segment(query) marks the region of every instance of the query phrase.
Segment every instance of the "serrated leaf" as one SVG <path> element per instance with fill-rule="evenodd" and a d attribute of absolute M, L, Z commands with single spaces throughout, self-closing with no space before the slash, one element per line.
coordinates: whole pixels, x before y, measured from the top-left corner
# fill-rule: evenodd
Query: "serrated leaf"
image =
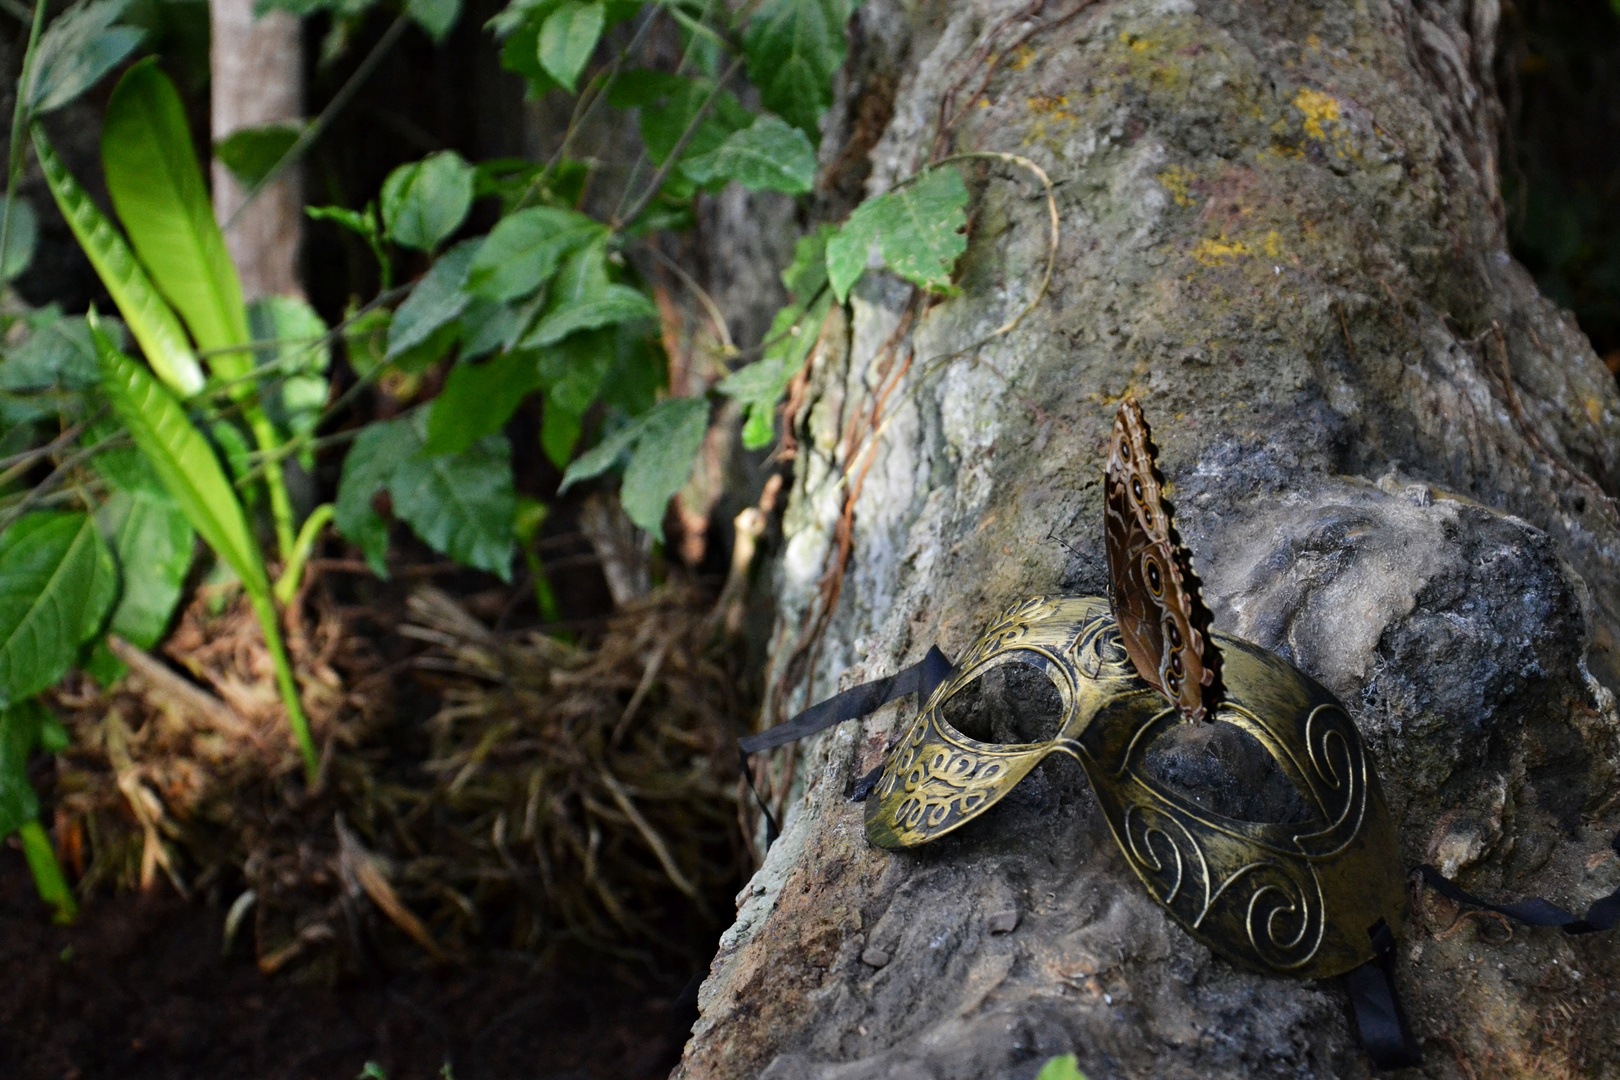
<path fill-rule="evenodd" d="M 195 395 L 205 385 L 204 375 L 177 316 L 164 300 L 121 237 L 65 167 L 37 124 L 32 132 L 35 149 L 46 181 L 64 218 L 119 309 L 154 373 L 169 387 L 184 397 Z"/>
<path fill-rule="evenodd" d="M 693 79 L 659 73 L 644 73 L 652 77 L 642 80 L 643 85 L 631 87 L 621 100 L 638 102 L 639 130 L 649 158 L 655 164 L 662 165 L 715 90 L 713 79 L 699 78 Z M 699 157 L 717 149 L 734 133 L 749 126 L 754 118 L 729 91 L 721 90 L 715 96 L 708 115 L 694 128 L 683 150 L 683 161 Z"/>
<path fill-rule="evenodd" d="M 512 300 L 532 293 L 552 277 L 562 258 L 570 252 L 606 235 L 605 227 L 582 214 L 552 207 L 535 207 L 509 215 L 501 220 L 489 234 L 468 272 L 465 289 L 471 294 L 497 300 Z"/>
<path fill-rule="evenodd" d="M 794 377 L 802 367 L 821 330 L 832 304 L 831 292 L 823 292 L 807 311 L 798 305 L 790 305 L 778 313 L 766 337 L 771 342 L 761 359 L 732 373 L 716 388 L 746 406 L 747 410 L 742 436 L 743 445 L 750 450 L 766 446 L 774 437 L 775 406 Z"/>
<path fill-rule="evenodd" d="M 750 190 L 800 194 L 812 190 L 816 166 L 815 151 L 805 134 L 774 115 L 762 115 L 749 127 L 734 133 L 716 150 L 682 161 L 682 170 L 699 183 L 734 180 Z"/>
<path fill-rule="evenodd" d="M 661 542 L 663 538 L 662 523 L 670 499 L 683 487 L 690 476 L 707 430 L 709 411 L 708 402 L 701 398 L 684 398 L 661 403 L 645 415 L 642 431 L 625 471 L 619 496 L 629 519 Z"/>
<path fill-rule="evenodd" d="M 122 590 L 106 629 L 145 650 L 154 646 L 165 633 L 193 559 L 195 533 L 178 504 L 167 493 L 116 491 L 97 512 L 97 524 L 109 541 L 120 572 Z"/>
<path fill-rule="evenodd" d="M 416 451 L 399 463 L 388 482 L 395 514 L 410 525 L 414 532 L 434 549 L 467 566 L 484 570 L 509 582 L 513 547 L 511 528 L 515 502 L 509 443 L 501 436 L 485 437 L 460 454 L 431 455 L 425 448 L 430 409 L 420 409 L 411 415 L 408 427 L 417 441 Z"/>
<path fill-rule="evenodd" d="M 104 541 L 89 516 L 81 513 L 36 513 L 25 516 L 0 535 L 0 708 L 10 707 L 50 687 L 69 669 L 81 643 L 97 631 L 116 593 L 116 572 Z"/>
<path fill-rule="evenodd" d="M 461 243 L 447 251 L 417 283 L 411 294 L 396 311 L 388 332 L 387 358 L 393 359 L 421 344 L 458 318 L 469 302 L 469 296 L 463 289 L 469 268 L 483 239 L 473 239 Z"/>
<path fill-rule="evenodd" d="M 580 2 L 576 0 L 563 0 L 545 19 L 538 38 L 537 53 L 542 68 L 561 86 L 571 94 L 575 91 L 578 78 L 594 52 L 605 24 L 605 11 L 602 2 Z"/>
<path fill-rule="evenodd" d="M 417 442 L 405 420 L 397 419 L 368 425 L 354 441 L 345 457 L 334 507 L 334 523 L 340 534 L 360 547 L 368 564 L 378 577 L 387 579 L 388 524 L 372 507 L 376 494 L 387 486 L 396 467 L 416 449 Z"/>
<path fill-rule="evenodd" d="M 388 239 L 402 246 L 424 251 L 432 251 L 461 226 L 471 206 L 473 195 L 473 168 L 455 151 L 443 151 L 395 169 L 384 182 L 381 194 L 381 212 Z"/>
<path fill-rule="evenodd" d="M 866 266 L 872 243 L 876 243 L 889 271 L 928 290 L 948 290 L 951 271 L 967 244 L 965 233 L 968 194 L 958 171 L 943 167 L 924 174 L 914 182 L 861 204 L 827 245 L 828 277 L 841 304 Z"/>
<path fill-rule="evenodd" d="M 298 140 L 303 130 L 301 126 L 293 124 L 278 124 L 260 127 L 239 129 L 214 145 L 214 156 L 246 187 L 250 188 L 259 183 L 271 172 Z"/>
<path fill-rule="evenodd" d="M 103 390 L 139 450 L 200 535 L 252 593 L 268 594 L 269 586 L 259 549 L 233 488 L 211 446 L 170 393 L 134 361 L 116 350 L 107 338 L 92 327 L 98 351 Z"/>
<path fill-rule="evenodd" d="M 425 449 L 430 454 L 456 454 L 466 451 L 481 439 L 499 432 L 527 395 L 541 383 L 536 354 L 524 352 L 504 353 L 482 364 L 461 363 L 452 369 L 443 389 L 435 400 L 428 421 Z"/>
<path fill-rule="evenodd" d="M 560 341 L 574 332 L 656 317 L 657 309 L 651 300 L 638 290 L 623 285 L 608 284 L 600 292 L 577 299 L 545 316 L 523 343 L 526 348 L 543 348 Z"/>
<path fill-rule="evenodd" d="M 135 50 L 143 40 L 145 32 L 137 27 L 119 25 L 118 21 L 130 5 L 130 0 L 89 0 L 75 5 L 53 21 L 40 38 L 27 99 L 30 112 L 37 117 L 68 104 L 97 83 Z"/>
<path fill-rule="evenodd" d="M 832 79 L 844 61 L 846 51 L 845 28 L 857 0 L 764 0 L 749 22 L 743 43 L 750 81 L 758 88 L 764 105 L 819 142 L 819 122 L 832 100 Z"/>
<path fill-rule="evenodd" d="M 707 428 L 709 409 L 705 399 L 685 398 L 665 401 L 604 438 L 596 447 L 576 460 L 566 472 L 558 494 L 578 482 L 600 474 L 630 455 L 621 489 L 621 501 L 632 522 L 662 540 L 662 519 L 669 500 L 686 483 Z"/>
<path fill-rule="evenodd" d="M 180 96 L 152 57 L 135 65 L 121 78 L 110 100 L 103 130 L 101 150 L 109 195 L 137 255 L 161 291 L 182 317 L 200 349 L 214 353 L 209 364 L 222 379 L 238 379 L 251 371 L 251 357 L 243 351 L 228 351 L 249 342 L 246 310 L 239 278 L 226 246 L 198 165 Z"/>
<path fill-rule="evenodd" d="M 461 0 L 407 0 L 404 13 L 415 22 L 437 43 L 442 42 L 458 20 L 461 10 Z"/>
<path fill-rule="evenodd" d="M 37 219 L 32 208 L 26 200 L 19 198 L 9 201 L 0 195 L 0 218 L 6 219 L 4 250 L 0 252 L 0 282 L 9 282 L 27 270 L 33 259 L 38 242 L 38 230 Z"/>

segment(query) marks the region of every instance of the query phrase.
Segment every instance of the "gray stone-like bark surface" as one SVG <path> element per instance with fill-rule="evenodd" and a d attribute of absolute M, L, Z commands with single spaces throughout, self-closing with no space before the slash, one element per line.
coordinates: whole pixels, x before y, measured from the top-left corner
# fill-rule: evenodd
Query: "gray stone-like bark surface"
<path fill-rule="evenodd" d="M 797 425 L 798 455 L 778 574 L 777 676 L 791 679 L 786 710 L 918 659 L 932 642 L 958 654 L 1005 605 L 1029 593 L 1106 593 L 1100 478 L 1115 403 L 1128 392 L 1142 400 L 1219 628 L 1279 651 L 1342 698 L 1376 755 L 1408 865 L 1431 860 L 1478 892 L 1513 898 L 1538 893 L 1578 910 L 1620 882 L 1607 840 L 1617 826 L 1620 540 L 1620 405 L 1612 381 L 1570 318 L 1541 297 L 1507 253 L 1495 183 L 1494 2 L 1319 4 L 1138 0 L 1032 8 L 989 0 L 870 1 L 857 13 L 844 101 L 829 123 L 830 202 L 852 169 L 839 147 L 872 146 L 867 191 L 882 191 L 927 161 L 947 94 L 962 110 L 941 151 L 1000 150 L 1036 160 L 1056 182 L 1063 230 L 1051 292 L 1018 330 L 942 365 L 933 361 L 976 343 L 1032 297 L 1045 259 L 1045 201 L 1020 169 L 966 167 L 976 197 L 957 295 L 904 322 L 909 290 L 879 275 L 858 286 L 848 320 L 824 333 Z M 1174 927 L 1128 873 L 1079 770 L 1046 765 L 989 815 L 930 847 L 894 855 L 868 846 L 849 788 L 906 720 L 908 704 L 820 737 L 803 749 L 786 830 L 745 892 L 700 997 L 701 1017 L 678 1075 L 695 1078 L 1030 1077 L 1049 1056 L 1072 1051 L 1091 1077 L 1365 1077 L 1339 988 L 1235 970 Z M 1502 925 L 1415 889 L 1397 974 L 1432 1077 L 1620 1076 L 1620 943 Z M 804 646 L 846 491 L 855 491 L 853 544 L 837 606 L 814 653 Z M 862 479 L 860 440 L 877 426 L 881 441 Z"/>

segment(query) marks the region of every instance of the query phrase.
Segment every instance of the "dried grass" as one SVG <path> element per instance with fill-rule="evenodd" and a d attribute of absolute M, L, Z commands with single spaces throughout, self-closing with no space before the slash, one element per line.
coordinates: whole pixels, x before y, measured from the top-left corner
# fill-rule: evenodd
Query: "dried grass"
<path fill-rule="evenodd" d="M 512 948 L 540 955 L 575 943 L 660 965 L 705 955 L 748 859 L 738 823 L 735 740 L 752 706 L 707 600 L 693 590 L 672 586 L 618 612 L 591 646 L 569 644 L 537 633 L 496 634 L 442 590 L 420 587 L 408 597 L 396 632 L 415 644 L 414 655 L 387 666 L 354 621 L 320 596 L 296 609 L 320 613 L 312 625 L 289 625 L 289 643 L 316 739 L 324 748 L 322 780 L 304 792 L 261 639 L 245 603 L 200 597 L 185 613 L 164 651 L 192 677 L 127 648 L 130 676 L 111 694 L 81 682 L 59 689 L 54 704 L 75 737 L 72 749 L 59 758 L 55 825 L 59 844 L 85 895 L 113 888 L 152 888 L 163 878 L 183 893 L 252 891 L 254 949 L 266 971 L 307 960 L 313 976 L 382 963 L 442 962 L 481 948 Z"/>

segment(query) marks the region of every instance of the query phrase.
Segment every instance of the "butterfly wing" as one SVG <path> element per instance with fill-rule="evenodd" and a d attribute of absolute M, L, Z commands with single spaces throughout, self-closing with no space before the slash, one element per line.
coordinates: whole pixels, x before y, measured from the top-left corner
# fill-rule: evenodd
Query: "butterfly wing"
<path fill-rule="evenodd" d="M 1113 609 L 1125 650 L 1142 678 L 1166 696 L 1189 721 L 1209 717 L 1220 698 L 1219 652 L 1208 632 L 1211 614 L 1203 602 L 1189 554 L 1174 530 L 1169 505 L 1164 501 L 1149 430 L 1137 402 L 1127 397 L 1116 414 L 1105 478 L 1105 538 L 1111 578 Z"/>

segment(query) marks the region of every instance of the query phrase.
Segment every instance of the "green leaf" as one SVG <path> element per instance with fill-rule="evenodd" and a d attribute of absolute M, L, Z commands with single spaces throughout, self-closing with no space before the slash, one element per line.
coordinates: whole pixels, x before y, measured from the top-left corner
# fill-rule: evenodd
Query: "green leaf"
<path fill-rule="evenodd" d="M 504 40 L 501 50 L 501 66 L 523 78 L 527 86 L 526 101 L 538 101 L 551 91 L 560 88 L 541 65 L 538 53 L 538 42 L 544 18 L 523 22 Z M 548 13 L 555 4 L 549 2 L 538 6 L 542 13 Z"/>
<path fill-rule="evenodd" d="M 640 112 L 639 130 L 649 158 L 656 165 L 663 164 L 714 90 L 714 81 L 710 79 L 690 79 L 663 73 L 636 71 L 621 77 L 620 82 L 630 84 L 619 88 L 612 97 L 624 107 L 638 107 Z M 708 115 L 693 131 L 683 151 L 683 161 L 698 158 L 719 148 L 734 132 L 747 128 L 755 119 L 729 91 L 720 90 Z"/>
<path fill-rule="evenodd" d="M 37 219 L 32 208 L 26 200 L 20 198 L 9 201 L 0 195 L 0 214 L 6 218 L 4 251 L 0 253 L 0 282 L 9 282 L 25 272 L 33 260 L 38 240 Z"/>
<path fill-rule="evenodd" d="M 583 3 L 576 0 L 563 0 L 545 20 L 538 38 L 537 49 L 540 65 L 558 84 L 571 93 L 575 91 L 578 78 L 594 52 L 604 27 L 605 11 L 602 2 Z"/>
<path fill-rule="evenodd" d="M 433 250 L 461 226 L 471 206 L 473 195 L 473 168 L 455 151 L 443 151 L 395 169 L 384 182 L 381 194 L 381 208 L 388 239 L 402 246 L 425 251 Z"/>
<path fill-rule="evenodd" d="M 278 124 L 261 127 L 240 129 L 214 145 L 214 155 L 244 186 L 250 188 L 262 181 L 292 148 L 303 132 L 302 126 L 294 124 Z"/>
<path fill-rule="evenodd" d="M 48 719 L 54 720 L 46 709 L 36 701 L 29 699 L 0 710 L 0 838 L 9 837 L 25 824 L 36 820 L 39 812 L 39 803 L 27 776 L 28 759 L 40 740 L 40 735 Z"/>
<path fill-rule="evenodd" d="M 693 179 L 701 183 L 735 180 L 750 190 L 800 194 L 812 190 L 816 166 L 815 150 L 804 133 L 772 115 L 761 115 L 750 127 L 734 133 L 717 150 L 683 161 L 681 168 Z"/>
<path fill-rule="evenodd" d="M 311 436 L 318 424 L 329 394 L 328 374 L 332 357 L 325 323 L 306 301 L 292 296 L 271 296 L 255 301 L 249 308 L 249 322 L 255 343 L 270 343 L 256 349 L 258 365 L 269 368 L 268 377 L 260 376 L 267 387 L 266 410 L 274 422 L 291 437 Z M 298 458 L 307 470 L 314 468 L 313 450 L 305 446 Z"/>
<path fill-rule="evenodd" d="M 420 26 L 435 43 L 442 42 L 459 18 L 462 0 L 407 0 L 404 13 Z"/>
<path fill-rule="evenodd" d="M 764 0 L 750 21 L 743 41 L 750 81 L 757 87 L 764 105 L 819 142 L 819 121 L 832 101 L 832 81 L 846 55 L 845 27 L 858 0 Z"/>
<path fill-rule="evenodd" d="M 965 207 L 969 198 L 959 172 L 945 167 L 924 174 L 913 183 L 860 204 L 837 234 L 827 241 L 826 254 L 829 280 L 841 304 L 846 301 L 849 290 L 865 270 L 872 245 L 876 243 L 889 271 L 926 289 L 948 290 L 951 270 L 967 244 Z"/>
<path fill-rule="evenodd" d="M 525 305 L 510 304 L 474 297 L 459 318 L 460 358 L 463 362 L 480 358 L 501 349 L 509 349 L 526 328 L 531 314 Z"/>
<path fill-rule="evenodd" d="M 375 206 L 369 203 L 364 211 L 357 211 L 339 206 L 313 206 L 305 207 L 305 214 L 312 219 L 329 221 L 357 234 L 368 241 L 380 240 L 382 235 L 380 225 L 377 220 Z"/>
<path fill-rule="evenodd" d="M 141 29 L 117 24 L 119 19 L 130 5 L 130 0 L 82 0 L 52 22 L 40 39 L 27 100 L 32 116 L 37 117 L 68 104 L 94 85 L 139 46 L 146 33 Z"/>
<path fill-rule="evenodd" d="M 466 289 L 472 294 L 496 300 L 511 300 L 532 293 L 552 277 L 561 259 L 571 251 L 606 235 L 606 228 L 582 214 L 552 207 L 535 207 L 509 215 L 497 223 L 472 263 L 467 276 Z"/>
<path fill-rule="evenodd" d="M 540 353 L 538 367 L 540 379 L 547 392 L 542 417 L 541 445 L 550 460 L 559 468 L 566 468 L 582 431 L 584 414 L 596 399 L 617 359 L 615 333 L 611 330 L 599 330 L 577 334 Z"/>
<path fill-rule="evenodd" d="M 657 307 L 640 291 L 624 285 L 610 284 L 597 293 L 576 300 L 546 315 L 523 343 L 527 348 L 541 348 L 554 344 L 576 331 L 593 329 L 657 316 Z"/>
<path fill-rule="evenodd" d="M 1079 1069 L 1076 1056 L 1071 1054 L 1052 1058 L 1045 1064 L 1037 1075 L 1036 1080 L 1086 1080 L 1085 1075 Z"/>
<path fill-rule="evenodd" d="M 661 542 L 663 538 L 662 522 L 669 501 L 683 487 L 690 476 L 708 427 L 709 408 L 706 400 L 684 398 L 661 403 L 644 416 L 643 430 L 623 476 L 620 497 L 627 515 L 634 524 L 650 533 Z"/>
<path fill-rule="evenodd" d="M 232 569 L 251 593 L 266 595 L 270 589 L 259 549 L 233 488 L 211 446 L 170 393 L 133 360 L 117 351 L 102 333 L 93 328 L 103 380 L 103 390 L 140 451 L 193 526 L 224 563 Z"/>
<path fill-rule="evenodd" d="M 340 534 L 360 547 L 368 564 L 379 578 L 387 579 L 388 524 L 372 507 L 376 494 L 387 486 L 397 465 L 416 450 L 417 442 L 406 420 L 398 419 L 368 425 L 354 441 L 345 457 L 334 507 L 334 523 Z"/>
<path fill-rule="evenodd" d="M 431 407 L 413 412 L 409 427 L 417 441 L 417 451 L 399 463 L 388 483 L 395 514 L 410 525 L 415 533 L 434 549 L 467 566 L 487 571 L 509 582 L 513 547 L 511 528 L 515 502 L 509 443 L 501 436 L 485 437 L 460 454 L 430 455 L 425 447 Z"/>
<path fill-rule="evenodd" d="M 107 628 L 143 649 L 149 649 L 163 637 L 192 563 L 195 533 L 178 504 L 165 492 L 135 492 L 116 491 L 97 512 L 97 524 L 109 539 L 120 571 L 122 591 Z"/>
<path fill-rule="evenodd" d="M 16 424 L 59 415 L 69 404 L 71 396 L 95 386 L 99 379 L 94 352 L 84 320 L 79 317 L 59 318 L 36 326 L 24 342 L 8 351 L 0 368 L 0 424 Z"/>
<path fill-rule="evenodd" d="M 0 535 L 0 708 L 9 707 L 50 687 L 70 668 L 80 645 L 97 631 L 116 593 L 116 573 L 109 551 L 88 514 L 36 513 L 25 516 Z"/>
<path fill-rule="evenodd" d="M 214 352 L 209 365 L 223 379 L 239 379 L 251 370 L 251 356 L 244 351 L 222 352 L 249 343 L 246 310 L 239 278 L 229 255 L 196 158 L 184 110 L 177 91 L 152 57 L 133 66 L 120 80 L 109 103 L 103 130 L 101 149 L 109 195 L 137 255 L 187 325 L 199 349 Z"/>
<path fill-rule="evenodd" d="M 535 354 L 511 351 L 482 364 L 462 363 L 452 369 L 443 389 L 435 400 L 428 421 L 425 449 L 430 454 L 455 454 L 465 452 L 481 439 L 499 432 L 525 397 L 541 384 Z"/>
<path fill-rule="evenodd" d="M 770 443 L 775 434 L 775 407 L 793 378 L 803 366 L 831 307 L 831 292 L 823 292 L 807 311 L 799 305 L 790 305 L 778 313 L 766 337 L 771 344 L 759 361 L 742 368 L 723 379 L 716 389 L 748 407 L 742 438 L 745 448 L 757 449 Z"/>
<path fill-rule="evenodd" d="M 463 287 L 470 266 L 483 240 L 479 238 L 462 242 L 445 253 L 416 285 L 411 294 L 396 311 L 388 333 L 387 357 L 391 360 L 428 341 L 435 333 L 458 318 L 470 300 Z"/>
<path fill-rule="evenodd" d="M 41 169 L 62 214 L 119 309 L 154 373 L 169 387 L 184 397 L 195 395 L 205 384 L 203 373 L 177 317 L 157 291 L 127 245 L 66 168 L 45 137 L 43 129 L 36 125 L 32 134 Z"/>
<path fill-rule="evenodd" d="M 826 247 L 829 239 L 839 231 L 836 225 L 824 224 L 814 232 L 803 237 L 796 243 L 793 260 L 782 273 L 781 280 L 792 297 L 800 303 L 808 303 L 828 282 Z"/>

